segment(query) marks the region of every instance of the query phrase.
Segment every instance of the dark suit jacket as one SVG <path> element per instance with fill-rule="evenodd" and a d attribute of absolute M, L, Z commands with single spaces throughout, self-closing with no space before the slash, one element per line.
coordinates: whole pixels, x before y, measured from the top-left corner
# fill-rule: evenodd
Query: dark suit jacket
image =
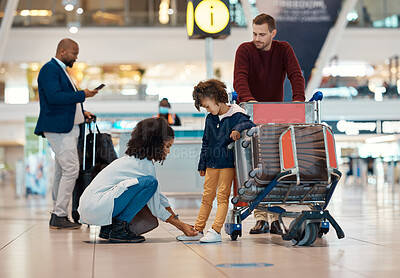
<path fill-rule="evenodd" d="M 43 136 L 43 132 L 64 133 L 70 132 L 73 128 L 77 103 L 81 103 L 85 101 L 85 95 L 84 91 L 75 91 L 73 86 L 64 71 L 54 58 L 44 65 L 39 72 L 38 83 L 40 106 L 40 112 L 37 124 L 35 130 L 35 134 Z"/>

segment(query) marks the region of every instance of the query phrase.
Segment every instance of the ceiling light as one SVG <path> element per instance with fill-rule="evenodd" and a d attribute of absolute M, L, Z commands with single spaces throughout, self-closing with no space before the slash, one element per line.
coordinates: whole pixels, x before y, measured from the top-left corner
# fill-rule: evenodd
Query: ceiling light
<path fill-rule="evenodd" d="M 22 10 L 20 13 L 21 16 L 29 16 L 30 13 L 29 10 Z"/>
<path fill-rule="evenodd" d="M 38 71 L 39 69 L 39 64 L 35 63 L 34 63 L 30 65 L 30 69 L 33 71 Z"/>
<path fill-rule="evenodd" d="M 78 32 L 79 31 L 79 27 L 81 26 L 79 22 L 69 22 L 68 24 L 67 22 L 67 27 L 69 31 L 69 32 L 74 34 Z"/>
<path fill-rule="evenodd" d="M 119 68 L 121 71 L 128 71 L 132 70 L 133 66 L 132 68 L 132 65 L 120 65 Z"/>
<path fill-rule="evenodd" d="M 85 11 L 81 8 L 78 8 L 76 11 L 77 14 L 81 14 Z"/>
<path fill-rule="evenodd" d="M 69 28 L 69 32 L 74 34 L 78 32 L 79 31 L 78 27 L 74 26 L 73 26 Z"/>
<path fill-rule="evenodd" d="M 167 24 L 169 21 L 169 12 L 170 0 L 161 0 L 161 2 L 159 6 L 159 22 L 162 24 Z"/>
<path fill-rule="evenodd" d="M 66 11 L 72 11 L 74 9 L 74 5 L 70 4 L 66 4 L 68 5 L 64 5 L 66 6 L 64 7 Z"/>
<path fill-rule="evenodd" d="M 22 10 L 20 13 L 21 16 L 27 16 L 38 17 L 42 17 L 51 16 L 52 15 L 52 11 L 48 10 Z"/>

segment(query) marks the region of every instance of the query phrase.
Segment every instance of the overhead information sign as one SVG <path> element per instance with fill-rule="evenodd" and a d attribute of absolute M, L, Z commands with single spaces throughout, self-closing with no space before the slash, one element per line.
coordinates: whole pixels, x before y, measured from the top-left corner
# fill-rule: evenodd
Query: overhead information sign
<path fill-rule="evenodd" d="M 229 0 L 188 0 L 186 18 L 187 32 L 190 39 L 202 39 L 209 37 L 220 39 L 223 39 L 230 35 L 230 23 Z"/>

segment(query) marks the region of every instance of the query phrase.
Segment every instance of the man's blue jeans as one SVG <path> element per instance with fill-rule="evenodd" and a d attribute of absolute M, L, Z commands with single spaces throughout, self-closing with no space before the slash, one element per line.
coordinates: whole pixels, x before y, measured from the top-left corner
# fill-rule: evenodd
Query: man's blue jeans
<path fill-rule="evenodd" d="M 135 185 L 131 186 L 122 194 L 118 198 L 114 199 L 114 207 L 112 217 L 129 223 L 140 210 L 144 207 L 154 194 L 157 190 L 158 182 L 156 178 L 152 176 L 144 176 L 138 178 L 139 183 Z"/>

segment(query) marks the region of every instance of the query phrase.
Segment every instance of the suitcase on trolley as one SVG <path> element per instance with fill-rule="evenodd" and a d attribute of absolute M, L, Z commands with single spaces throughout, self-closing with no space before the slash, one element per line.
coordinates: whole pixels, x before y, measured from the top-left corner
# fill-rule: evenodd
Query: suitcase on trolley
<path fill-rule="evenodd" d="M 262 201 L 288 203 L 292 202 L 301 203 L 308 201 L 315 201 L 328 191 L 327 187 L 336 174 L 333 170 L 337 168 L 337 163 L 331 165 L 331 161 L 327 159 L 330 156 L 335 156 L 334 150 L 329 148 L 329 144 L 334 144 L 332 133 L 329 127 L 319 124 L 297 124 L 293 125 L 281 124 L 266 124 L 258 126 L 247 132 L 252 136 L 251 140 L 252 170 L 248 172 L 248 180 L 240 192 L 242 197 L 247 192 L 253 192 L 252 197 L 245 197 L 246 201 L 252 201 L 255 197 L 260 188 L 264 188 L 270 183 L 279 175 L 281 175 L 280 182 L 269 192 L 268 197 Z"/>
<path fill-rule="evenodd" d="M 288 103 L 282 104 L 260 103 L 252 104 L 246 103 L 245 108 L 252 117 L 253 121 L 258 125 L 247 131 L 243 132 L 241 138 L 233 144 L 235 157 L 235 164 L 237 187 L 237 195 L 231 200 L 234 205 L 234 209 L 229 211 L 225 225 L 225 231 L 233 240 L 242 235 L 241 222 L 250 215 L 255 208 L 279 214 L 279 221 L 283 231 L 282 238 L 286 240 L 290 240 L 297 245 L 311 245 L 316 238 L 329 230 L 329 222 L 335 228 L 338 238 L 344 238 L 344 232 L 326 209 L 341 175 L 337 168 L 336 154 L 333 133 L 328 126 L 314 123 L 320 122 L 319 103 L 319 98 L 316 103 Z M 308 205 L 311 209 L 300 212 L 292 212 L 275 205 L 289 205 Z M 288 228 L 284 225 L 282 217 L 294 219 Z M 275 123 L 265 124 L 266 119 L 270 119 L 273 115 Z M 240 206 L 241 202 L 246 202 L 247 206 Z"/>
<path fill-rule="evenodd" d="M 295 140 L 295 145 L 300 177 L 303 180 L 326 180 L 328 175 L 326 168 L 326 160 L 324 138 L 324 125 L 300 124 L 296 125 L 276 124 L 268 124 L 266 125 L 260 125 L 252 137 L 252 147 L 254 171 L 253 176 L 262 183 L 266 181 L 271 181 L 281 171 L 283 162 L 280 158 L 280 150 L 281 148 L 279 139 L 283 134 L 292 128 L 294 132 L 293 137 Z M 290 176 L 288 179 L 294 180 L 296 176 Z"/>
<path fill-rule="evenodd" d="M 241 235 L 241 222 L 256 208 L 280 214 L 280 222 L 285 231 L 281 238 L 290 240 L 299 245 L 308 245 L 314 242 L 318 234 L 329 226 L 327 220 L 331 223 L 335 229 L 339 238 L 344 238 L 344 233 L 326 208 L 334 191 L 341 174 L 337 169 L 336 158 L 333 135 L 329 127 L 319 124 L 264 124 L 255 127 L 246 132 L 245 136 L 235 143 L 235 153 L 236 171 L 239 184 L 238 195 L 231 200 L 235 207 L 238 202 L 247 202 L 250 206 L 229 211 L 225 230 L 234 240 Z M 282 204 L 308 205 L 311 209 L 300 213 L 296 212 L 289 212 L 279 207 L 266 207 L 258 205 L 280 205 Z M 295 218 L 288 229 L 283 224 L 282 217 Z"/>

